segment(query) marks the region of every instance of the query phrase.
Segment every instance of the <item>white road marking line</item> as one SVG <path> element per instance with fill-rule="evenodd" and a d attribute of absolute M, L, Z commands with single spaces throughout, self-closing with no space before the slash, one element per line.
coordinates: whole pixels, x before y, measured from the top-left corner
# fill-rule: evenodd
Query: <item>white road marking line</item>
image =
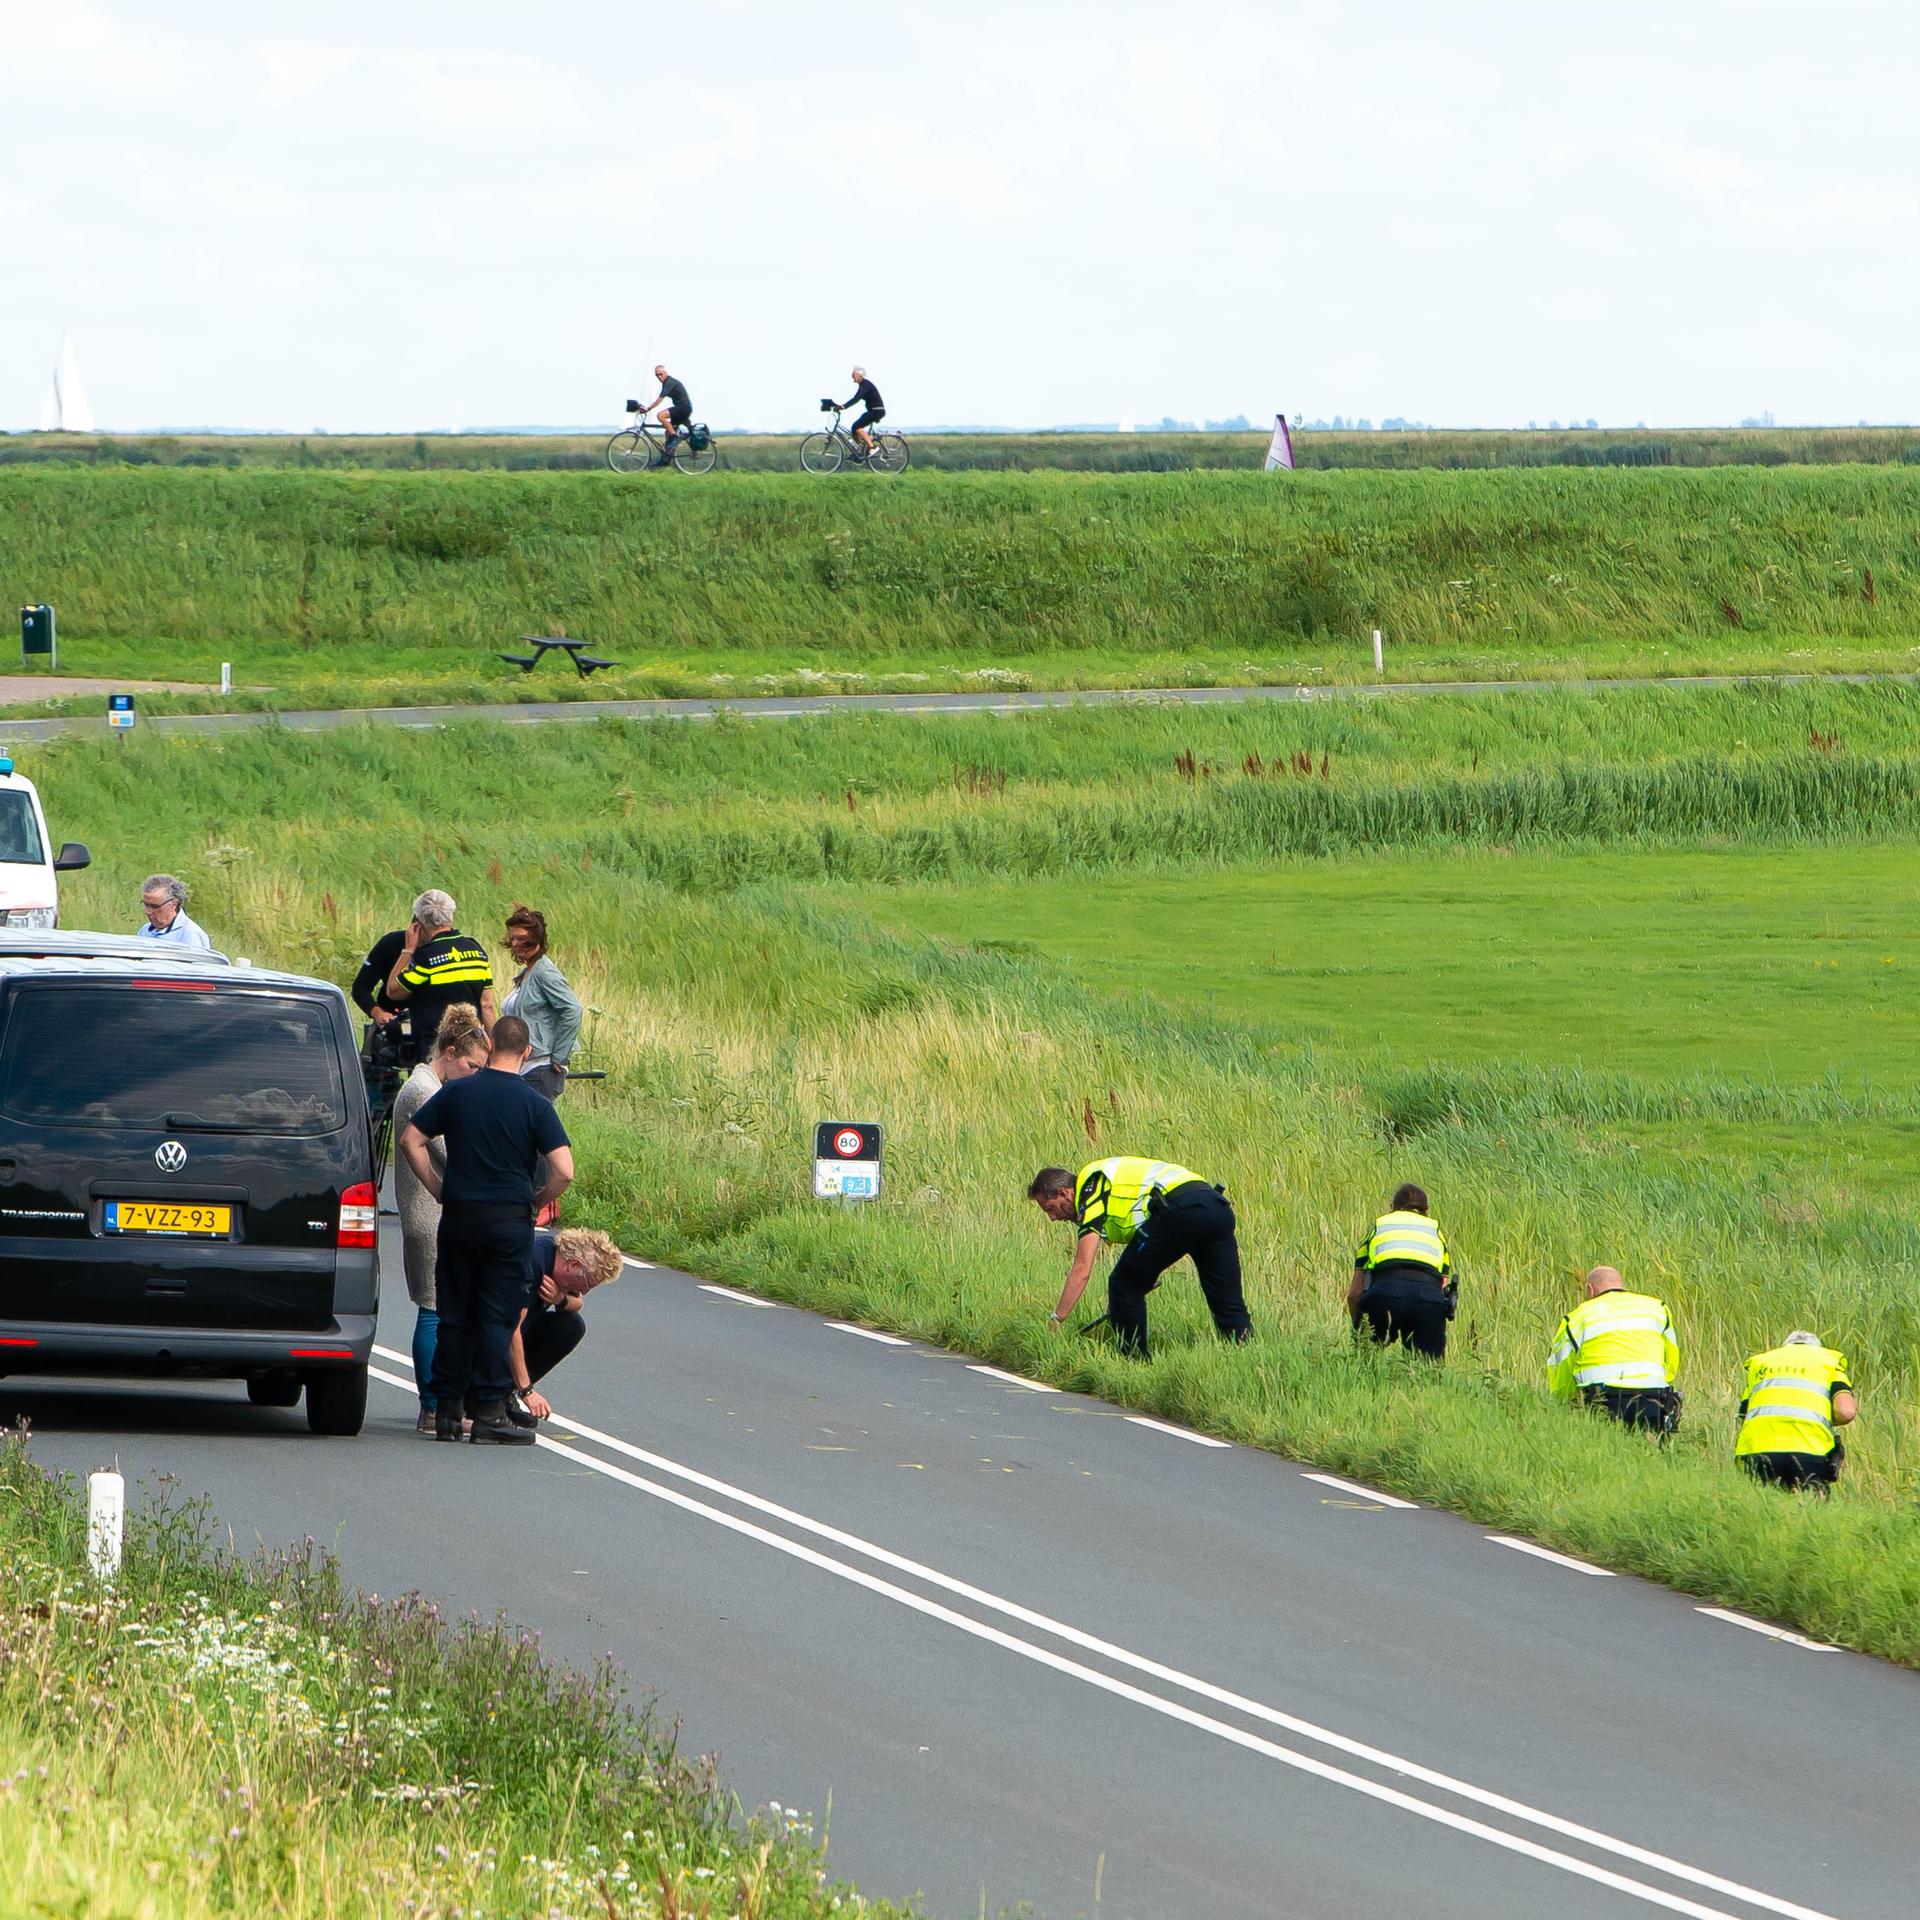
<path fill-rule="evenodd" d="M 1531 1542 L 1508 1536 L 1491 1535 L 1486 1537 L 1489 1542 L 1502 1545 L 1566 1568 L 1595 1577 L 1614 1577 L 1612 1571 L 1586 1563 Z"/>
<path fill-rule="evenodd" d="M 845 1322 L 830 1321 L 825 1323 L 830 1329 L 840 1331 L 883 1344 L 899 1347 L 911 1345 L 910 1341 L 893 1335 Z"/>
<path fill-rule="evenodd" d="M 1699 1613 L 1753 1631 L 1806 1650 L 1822 1652 L 1842 1652 L 1843 1648 L 1827 1643 L 1823 1643 L 1789 1630 L 1722 1608 L 1701 1605 L 1694 1610 Z"/>
<path fill-rule="evenodd" d="M 1037 1382 L 990 1365 L 969 1363 L 968 1370 L 1016 1386 L 1038 1393 L 1058 1393 L 1059 1389 L 1048 1384 Z"/>
<path fill-rule="evenodd" d="M 1735 1916 L 1566 1854 L 1253 1734 L 963 1614 L 863 1570 L 558 1441 L 541 1436 L 536 1444 L 576 1463 L 971 1636 L 1136 1705 L 1317 1778 L 1593 1882 L 1698 1920 L 1736 1920 Z"/>
<path fill-rule="evenodd" d="M 713 1283 L 699 1283 L 701 1291 L 754 1307 L 772 1307 L 778 1304 L 729 1287 Z"/>
<path fill-rule="evenodd" d="M 1793 1920 L 1833 1920 L 1833 1916 L 1760 1891 L 1357 1740 L 1159 1662 L 695 1469 L 579 1422 L 557 1415 L 548 1423 L 735 1502 L 1121 1665 L 1322 1745 L 1555 1834 Z M 413 1392 L 412 1384 L 370 1369 L 378 1377 Z M 376 1345 L 375 1350 L 408 1365 L 406 1357 Z"/>
<path fill-rule="evenodd" d="M 1145 1416 L 1126 1416 L 1129 1423 L 1184 1439 L 1206 1447 L 1218 1449 L 1230 1449 L 1231 1443 L 1214 1437 L 1201 1434 Z"/>
<path fill-rule="evenodd" d="M 1336 1489 L 1380 1504 L 1387 1507 L 1406 1510 L 1418 1510 L 1417 1503 L 1380 1492 L 1330 1474 L 1318 1472 L 1304 1472 L 1302 1477 Z"/>
<path fill-rule="evenodd" d="M 642 1270 L 654 1270 L 654 1263 L 649 1262 L 622 1254 L 621 1258 L 624 1265 Z"/>

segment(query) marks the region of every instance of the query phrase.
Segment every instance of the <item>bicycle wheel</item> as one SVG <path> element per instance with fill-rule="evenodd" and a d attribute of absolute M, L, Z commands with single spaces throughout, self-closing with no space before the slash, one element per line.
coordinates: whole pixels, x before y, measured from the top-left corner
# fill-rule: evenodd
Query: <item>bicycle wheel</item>
<path fill-rule="evenodd" d="M 643 432 L 637 428 L 614 435 L 607 444 L 607 464 L 613 472 L 622 474 L 646 471 L 654 462 L 654 445 Z"/>
<path fill-rule="evenodd" d="M 896 474 L 906 470 L 910 456 L 907 442 L 899 434 L 888 433 L 875 435 L 874 448 L 867 463 L 874 472 Z"/>
<path fill-rule="evenodd" d="M 820 432 L 805 437 L 800 446 L 800 463 L 807 472 L 824 474 L 836 472 L 842 463 L 843 451 L 841 443 L 831 434 Z"/>
<path fill-rule="evenodd" d="M 676 470 L 684 474 L 702 474 L 712 471 L 717 463 L 718 449 L 715 441 L 710 437 L 705 447 L 696 451 L 686 439 L 677 443 L 672 456 Z"/>

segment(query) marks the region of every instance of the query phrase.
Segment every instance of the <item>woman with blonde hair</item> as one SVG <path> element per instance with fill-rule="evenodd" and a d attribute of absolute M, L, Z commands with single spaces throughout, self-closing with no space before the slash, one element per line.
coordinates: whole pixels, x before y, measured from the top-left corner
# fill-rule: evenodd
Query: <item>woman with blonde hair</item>
<path fill-rule="evenodd" d="M 431 1435 L 435 1430 L 435 1407 L 428 1395 L 438 1330 L 435 1260 L 441 1208 L 401 1155 L 394 1162 L 395 1199 L 400 1214 L 406 1284 L 417 1313 L 412 1339 L 412 1358 L 420 1403 L 417 1430 Z M 401 1088 L 394 1103 L 393 1122 L 396 1136 L 407 1126 L 416 1111 L 446 1084 L 480 1070 L 487 1058 L 490 1044 L 476 1009 L 461 1001 L 446 1007 L 427 1053 Z M 444 1172 L 445 1151 L 443 1139 L 431 1140 L 429 1150 L 436 1171 Z"/>

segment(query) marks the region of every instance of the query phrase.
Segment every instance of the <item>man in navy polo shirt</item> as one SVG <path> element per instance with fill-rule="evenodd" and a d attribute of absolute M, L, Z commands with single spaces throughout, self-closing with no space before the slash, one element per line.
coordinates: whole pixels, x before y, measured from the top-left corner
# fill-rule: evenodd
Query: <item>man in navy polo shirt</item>
<path fill-rule="evenodd" d="M 606 1234 L 585 1227 L 535 1232 L 522 1315 L 510 1348 L 509 1363 L 516 1387 L 507 1402 L 508 1417 L 525 1426 L 552 1416 L 551 1406 L 535 1385 L 581 1344 L 587 1330 L 581 1309 L 587 1293 L 619 1276 L 623 1256 Z"/>
<path fill-rule="evenodd" d="M 527 1086 L 521 1072 L 530 1048 L 529 1028 L 515 1015 L 495 1022 L 490 1055 L 482 1071 L 444 1085 L 404 1127 L 397 1145 L 421 1183 L 443 1206 L 436 1247 L 436 1283 L 440 1324 L 429 1396 L 436 1406 L 436 1439 L 460 1440 L 462 1404 L 470 1402 L 473 1442 L 531 1445 L 533 1430 L 512 1420 L 505 1404 L 515 1385 L 509 1354 L 526 1300 L 536 1209 L 557 1200 L 574 1178 L 571 1145 L 551 1102 Z M 432 1165 L 427 1142 L 437 1136 L 445 1139 L 445 1180 Z M 536 1190 L 535 1171 L 544 1153 L 548 1167 L 545 1183 Z"/>

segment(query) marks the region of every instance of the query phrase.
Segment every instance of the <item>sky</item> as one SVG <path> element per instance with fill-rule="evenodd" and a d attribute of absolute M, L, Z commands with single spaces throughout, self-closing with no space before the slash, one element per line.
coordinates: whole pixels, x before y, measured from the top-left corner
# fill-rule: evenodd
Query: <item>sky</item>
<path fill-rule="evenodd" d="M 803 428 L 864 363 L 900 425 L 1394 415 L 1452 425 L 1881 421 L 1920 419 L 1920 142 L 1913 137 L 1920 13 L 1896 2 L 1347 0 L 1241 5 L 979 0 L 814 4 L 809 0 L 460 0 L 0 1 L 0 71 L 7 78 L 0 203 L 0 428 L 31 427 L 68 332 L 99 424 L 401 431 L 513 423 L 613 424 L 664 361 L 715 427 Z"/>

